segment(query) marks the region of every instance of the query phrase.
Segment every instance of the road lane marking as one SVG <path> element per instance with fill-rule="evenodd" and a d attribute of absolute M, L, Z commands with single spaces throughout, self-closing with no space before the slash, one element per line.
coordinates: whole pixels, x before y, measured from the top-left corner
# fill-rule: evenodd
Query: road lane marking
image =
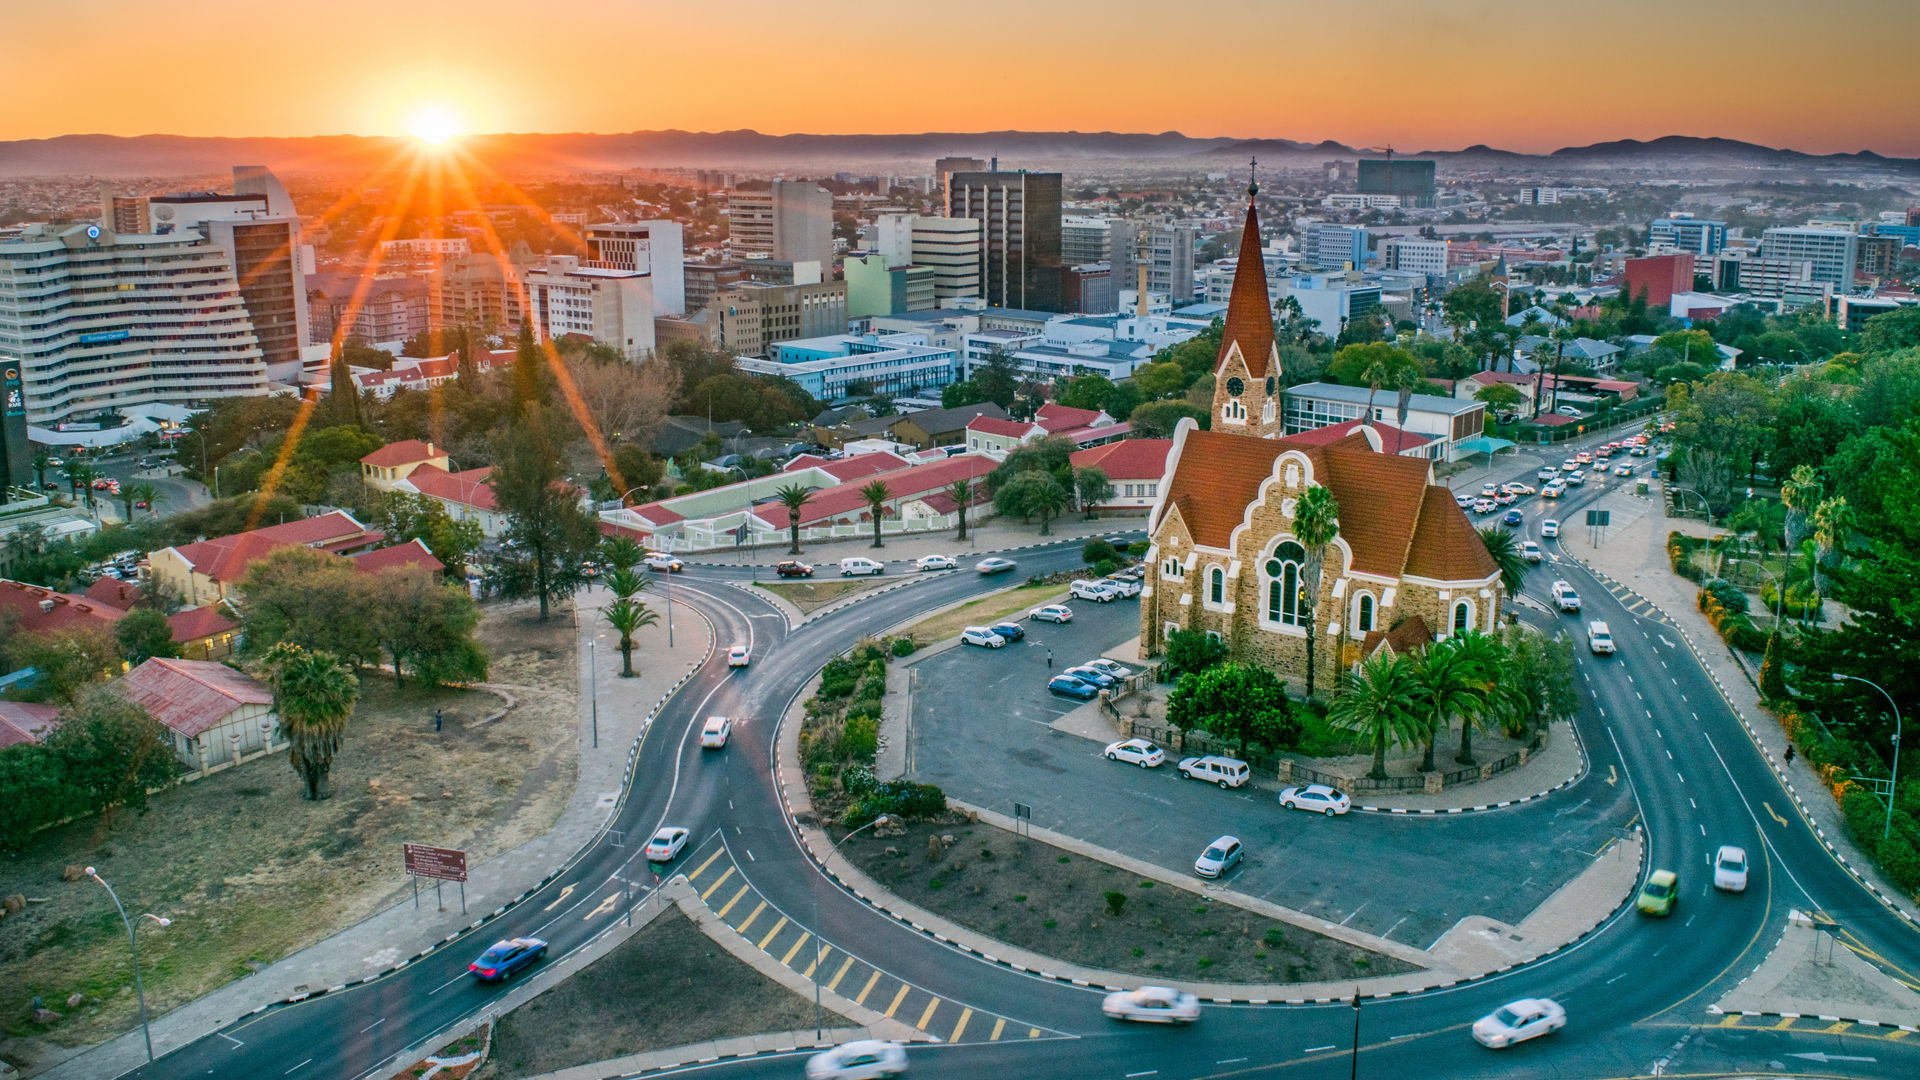
<path fill-rule="evenodd" d="M 757 943 L 757 947 L 765 951 L 768 945 L 788 923 L 788 919 L 782 915 L 764 937 Z"/>
<path fill-rule="evenodd" d="M 998 1017 L 996 1021 L 989 1037 L 989 1041 L 998 1041 L 1001 1036 L 1007 1020 L 1003 1017 Z"/>
<path fill-rule="evenodd" d="M 929 1002 L 915 1026 L 920 1030 L 925 1031 L 941 1000 L 940 998 L 934 997 Z"/>
<path fill-rule="evenodd" d="M 1790 824 L 1788 820 L 1782 817 L 1773 809 L 1769 803 L 1763 801 L 1763 807 L 1776 823 L 1782 826 L 1787 826 Z"/>
<path fill-rule="evenodd" d="M 1135 1080 L 1138 1078 L 1150 1076 L 1158 1074 L 1159 1070 L 1149 1070 L 1125 1074 L 1126 1080 Z"/>
<path fill-rule="evenodd" d="M 1773 1025 L 1773 1030 L 1789 1030 L 1795 1022 L 1795 1018 L 1786 1018 Z"/>
<path fill-rule="evenodd" d="M 1854 1025 L 1850 1022 L 1846 1021 L 1838 1021 L 1823 1029 L 1823 1033 L 1836 1034 L 1846 1031 Z"/>
<path fill-rule="evenodd" d="M 222 1032 L 215 1032 L 216 1035 L 233 1043 L 234 1045 L 233 1049 L 237 1049 L 245 1045 L 243 1041 L 234 1038 Z M 385 1022 L 383 1017 L 381 1021 L 377 1021 L 375 1026 L 381 1022 Z M 370 1030 L 371 1026 L 367 1029 L 362 1030 Z"/>
<path fill-rule="evenodd" d="M 297 1065 L 285 1071 L 284 1075 L 288 1075 L 311 1063 L 312 1059 L 310 1058 L 303 1061 Z"/>
<path fill-rule="evenodd" d="M 569 897 L 576 887 L 574 884 L 568 884 L 562 888 L 557 898 L 551 903 L 545 906 L 542 911 L 550 911 L 557 907 Z"/>
<path fill-rule="evenodd" d="M 1328 1045 L 1305 1049 L 1303 1052 L 1309 1054 L 1334 1049 L 1336 1044 L 1328 1044 Z"/>
<path fill-rule="evenodd" d="M 621 897 L 622 893 L 615 893 L 607 896 L 594 908 L 582 917 L 583 921 L 591 919 L 598 915 L 613 911 Z"/>
<path fill-rule="evenodd" d="M 867 998 L 880 977 L 880 972 L 875 968 L 860 992 L 855 998 L 856 1004 L 864 1005 Z"/>
<path fill-rule="evenodd" d="M 886 1018 L 891 1019 L 909 992 L 911 987 L 903 982 L 884 1014 Z"/>
<path fill-rule="evenodd" d="M 835 991 L 854 961 L 853 957 L 849 955 L 844 960 L 842 964 L 828 985 L 828 989 Z"/>
<path fill-rule="evenodd" d="M 1036 1027 L 1030 1027 L 1028 1035 L 1030 1039 L 1039 1037 L 1041 1031 Z"/>
<path fill-rule="evenodd" d="M 789 965 L 801 948 L 812 936 L 810 932 L 803 930 L 798 938 L 781 959 L 782 965 Z M 809 968 L 808 972 L 810 976 L 812 968 Z"/>
<path fill-rule="evenodd" d="M 1731 1013 L 1726 1015 L 1718 1025 L 1720 1027 L 1732 1027 L 1739 1026 L 1742 1019 L 1742 1014 L 1738 1013 Z"/>
<path fill-rule="evenodd" d="M 817 947 L 815 959 L 804 972 L 804 977 L 811 979 L 818 967 L 832 951 L 832 947 L 821 944 Z"/>
<path fill-rule="evenodd" d="M 1615 766 L 1610 764 L 1609 767 L 1609 776 L 1605 782 L 1611 786 L 1617 785 L 1619 778 Z"/>
<path fill-rule="evenodd" d="M 734 866 L 730 864 L 724 873 L 702 892 L 701 897 L 703 902 L 719 889 L 722 884 L 731 877 L 735 870 Z"/>
<path fill-rule="evenodd" d="M 956 1025 L 948 1037 L 948 1042 L 959 1042 L 974 1012 L 971 1008 L 963 1007 L 963 1011 Z"/>
<path fill-rule="evenodd" d="M 743 883 L 736 892 L 716 914 L 722 921 L 730 911 L 749 890 L 749 886 Z"/>
<path fill-rule="evenodd" d="M 736 929 L 743 936 L 761 913 L 765 911 L 768 906 L 766 900 L 762 900 Z"/>
<path fill-rule="evenodd" d="M 366 1027 L 361 1029 L 359 1033 L 364 1033 L 373 1029 L 381 1024 L 385 1023 L 387 1018 L 383 1017 Z"/>
<path fill-rule="evenodd" d="M 688 875 L 688 880 L 690 884 L 699 877 L 724 851 L 724 846 L 711 854 L 701 865 Z"/>

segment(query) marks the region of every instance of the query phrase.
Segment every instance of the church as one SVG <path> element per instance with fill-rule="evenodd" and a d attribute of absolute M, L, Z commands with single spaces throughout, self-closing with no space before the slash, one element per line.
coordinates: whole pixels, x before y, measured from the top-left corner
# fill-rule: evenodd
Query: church
<path fill-rule="evenodd" d="M 1296 694 L 1306 687 L 1308 633 L 1321 636 L 1314 649 L 1316 691 L 1332 687 L 1339 672 L 1383 646 L 1401 654 L 1470 629 L 1488 631 L 1498 626 L 1505 597 L 1497 567 L 1450 489 L 1435 482 L 1430 461 L 1383 451 L 1383 432 L 1366 422 L 1332 441 L 1314 431 L 1282 437 L 1283 387 L 1252 188 L 1218 357 L 1209 431 L 1187 418 L 1179 423 L 1148 524 L 1151 543 L 1141 604 L 1141 655 L 1160 655 L 1175 630 L 1200 630 L 1220 637 L 1233 659 L 1272 668 Z M 1314 485 L 1327 488 L 1338 502 L 1338 536 L 1327 546 L 1318 594 L 1309 596 L 1303 572 L 1308 555 L 1291 530 L 1297 499 Z"/>

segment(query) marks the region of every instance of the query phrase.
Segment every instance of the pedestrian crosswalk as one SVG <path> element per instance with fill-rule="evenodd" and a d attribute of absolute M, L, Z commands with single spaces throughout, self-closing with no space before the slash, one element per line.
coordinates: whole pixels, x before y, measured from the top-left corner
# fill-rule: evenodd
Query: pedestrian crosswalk
<path fill-rule="evenodd" d="M 761 951 L 825 989 L 916 1028 L 942 1042 L 982 1042 L 1063 1037 L 1063 1033 L 976 1008 L 935 993 L 892 974 L 820 938 L 759 894 L 752 886 L 723 843 L 706 852 L 695 852 L 685 876 L 701 900 L 721 921 Z"/>

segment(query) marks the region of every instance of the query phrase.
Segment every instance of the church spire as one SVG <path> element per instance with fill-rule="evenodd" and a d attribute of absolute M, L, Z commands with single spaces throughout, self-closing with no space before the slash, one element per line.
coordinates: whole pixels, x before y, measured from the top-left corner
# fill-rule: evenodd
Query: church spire
<path fill-rule="evenodd" d="M 1249 376 L 1263 380 L 1269 373 L 1269 359 L 1274 350 L 1272 313 L 1262 252 L 1258 219 L 1253 200 L 1258 192 L 1257 182 L 1252 179 L 1250 162 L 1249 200 L 1216 368 L 1225 362 L 1233 345 L 1237 343 Z"/>

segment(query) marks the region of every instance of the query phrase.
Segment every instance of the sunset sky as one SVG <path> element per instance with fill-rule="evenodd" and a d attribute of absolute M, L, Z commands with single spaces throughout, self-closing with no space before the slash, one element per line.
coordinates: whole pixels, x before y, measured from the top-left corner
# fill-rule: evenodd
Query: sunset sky
<path fill-rule="evenodd" d="M 1477 143 L 1530 152 L 1624 137 L 1721 136 L 1815 152 L 1867 150 L 1920 157 L 1920 114 L 1901 85 L 1902 58 L 1872 59 L 1873 43 L 1920 41 L 1920 0 L 1606 0 L 1602 2 L 1479 0 L 1187 0 L 1183 4 L 1121 0 L 850 3 L 834 0 L 574 0 L 550 5 L 514 0 L 332 0 L 320 5 L 234 0 L 0 0 L 10 84 L 42 91 L 12 94 L 0 116 L 0 140 L 78 133 L 216 135 L 398 134 L 413 130 L 423 110 L 445 109 L 465 132 L 527 132 L 755 129 L 767 133 L 881 133 L 1002 129 L 1160 132 L 1450 149 Z"/>

